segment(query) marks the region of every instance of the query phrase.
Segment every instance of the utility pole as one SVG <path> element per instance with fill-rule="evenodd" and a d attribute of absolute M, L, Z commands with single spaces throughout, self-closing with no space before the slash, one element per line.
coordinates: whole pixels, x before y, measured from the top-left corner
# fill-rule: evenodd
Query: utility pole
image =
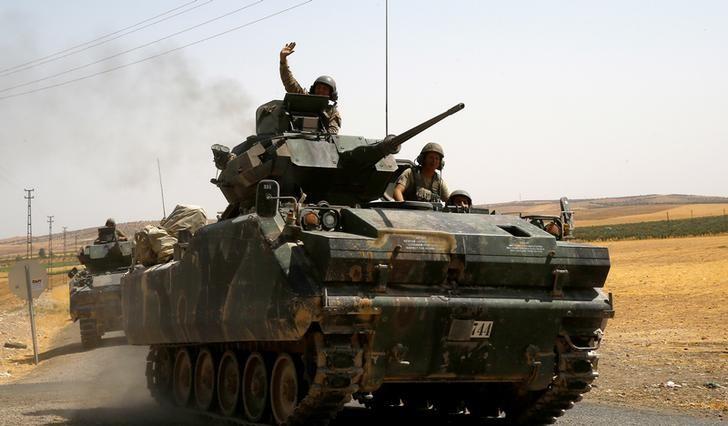
<path fill-rule="evenodd" d="M 78 252 L 78 234 L 77 231 L 74 235 L 74 254 Z"/>
<path fill-rule="evenodd" d="M 62 262 L 64 261 L 66 256 L 67 256 L 67 244 L 66 246 L 67 238 L 67 227 L 65 226 L 63 226 L 63 245 Z"/>
<path fill-rule="evenodd" d="M 31 200 L 35 198 L 32 194 L 34 191 L 34 189 L 23 189 L 27 194 L 23 197 L 28 200 L 27 209 L 27 228 L 26 251 L 26 258 L 31 259 L 33 254 L 32 251 L 32 227 L 31 204 Z"/>
<path fill-rule="evenodd" d="M 47 216 L 49 225 L 49 238 L 48 249 L 49 261 L 48 265 L 49 285 L 51 289 L 53 288 L 52 283 L 52 277 L 51 273 L 53 256 L 52 245 L 52 227 L 53 221 L 54 216 Z"/>

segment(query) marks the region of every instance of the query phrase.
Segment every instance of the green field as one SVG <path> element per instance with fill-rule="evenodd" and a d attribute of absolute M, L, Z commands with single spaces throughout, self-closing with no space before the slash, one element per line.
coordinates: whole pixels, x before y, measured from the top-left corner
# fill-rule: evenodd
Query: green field
<path fill-rule="evenodd" d="M 596 241 L 634 239 L 666 238 L 694 236 L 728 233 L 728 216 L 714 216 L 689 219 L 656 221 L 585 227 L 575 228 L 574 237 L 579 240 Z"/>
<path fill-rule="evenodd" d="M 75 266 L 79 264 L 78 260 L 74 257 L 69 256 L 63 259 L 59 258 L 54 258 L 52 265 L 54 269 L 57 268 L 61 268 L 71 266 Z M 0 260 L 0 273 L 7 273 L 10 269 L 15 263 L 15 258 L 12 259 Z M 48 259 L 46 258 L 43 259 L 33 258 L 44 267 L 48 267 Z M 54 271 L 52 274 L 65 273 L 64 271 Z"/>

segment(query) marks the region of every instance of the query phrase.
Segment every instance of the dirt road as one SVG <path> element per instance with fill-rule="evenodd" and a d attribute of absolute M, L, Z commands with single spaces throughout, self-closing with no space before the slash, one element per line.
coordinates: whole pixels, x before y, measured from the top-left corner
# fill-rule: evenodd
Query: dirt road
<path fill-rule="evenodd" d="M 145 386 L 144 369 L 147 347 L 126 346 L 124 338 L 117 333 L 105 338 L 102 348 L 86 352 L 81 349 L 77 324 L 65 326 L 50 348 L 41 354 L 42 363 L 21 380 L 0 386 L 0 424 L 16 425 L 21 424 L 112 425 L 139 425 L 148 424 L 175 425 L 210 424 L 210 419 L 174 409 L 159 407 L 149 396 Z M 669 412 L 660 412 L 620 408 L 590 402 L 586 401 L 565 415 L 560 424 L 572 425 L 583 424 L 604 425 L 623 424 L 646 425 L 721 424 L 716 421 Z M 376 422 L 388 424 L 393 421 L 391 414 L 385 419 L 376 419 L 361 407 L 350 406 L 342 414 L 335 424 L 348 426 L 369 425 Z M 462 424 L 460 419 L 443 420 L 436 418 L 423 417 L 414 420 L 421 425 Z M 504 424 L 496 419 L 492 424 Z M 404 423 L 414 419 L 402 419 Z"/>

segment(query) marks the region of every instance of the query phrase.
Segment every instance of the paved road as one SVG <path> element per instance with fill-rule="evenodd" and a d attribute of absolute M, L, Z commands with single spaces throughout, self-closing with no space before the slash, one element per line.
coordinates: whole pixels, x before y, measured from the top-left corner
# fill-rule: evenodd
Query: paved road
<path fill-rule="evenodd" d="M 123 337 L 116 335 L 105 339 L 103 347 L 85 353 L 80 346 L 77 324 L 63 329 L 55 348 L 42 354 L 43 363 L 28 376 L 17 383 L 0 386 L 0 424 L 127 425 L 141 425 L 148 424 L 175 425 L 210 424 L 210 419 L 173 409 L 160 407 L 149 397 L 144 380 L 144 365 L 147 348 L 127 346 Z M 702 425 L 721 424 L 714 421 L 673 413 L 619 408 L 584 402 L 566 414 L 558 424 L 567 425 Z M 336 424 L 349 426 L 364 425 L 370 426 L 374 423 L 389 424 L 394 422 L 411 423 L 413 419 L 375 418 L 361 407 L 351 406 L 342 413 Z M 446 422 L 431 418 L 418 418 L 415 423 L 422 425 L 459 424 L 461 419 L 452 419 Z M 496 420 L 492 424 L 504 424 Z"/>

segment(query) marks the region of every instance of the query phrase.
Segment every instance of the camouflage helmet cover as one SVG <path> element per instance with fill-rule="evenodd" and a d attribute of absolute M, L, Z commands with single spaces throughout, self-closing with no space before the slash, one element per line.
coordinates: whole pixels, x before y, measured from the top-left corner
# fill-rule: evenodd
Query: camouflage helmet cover
<path fill-rule="evenodd" d="M 309 90 L 309 94 L 314 94 L 314 89 L 317 84 L 323 84 L 331 88 L 331 92 L 330 99 L 335 102 L 336 102 L 338 98 L 338 94 L 335 81 L 332 77 L 326 75 L 322 75 L 317 78 L 311 86 Z"/>
<path fill-rule="evenodd" d="M 115 227 L 116 225 L 116 223 L 114 219 L 112 218 L 108 218 L 106 221 L 105 226 L 110 227 Z"/>

